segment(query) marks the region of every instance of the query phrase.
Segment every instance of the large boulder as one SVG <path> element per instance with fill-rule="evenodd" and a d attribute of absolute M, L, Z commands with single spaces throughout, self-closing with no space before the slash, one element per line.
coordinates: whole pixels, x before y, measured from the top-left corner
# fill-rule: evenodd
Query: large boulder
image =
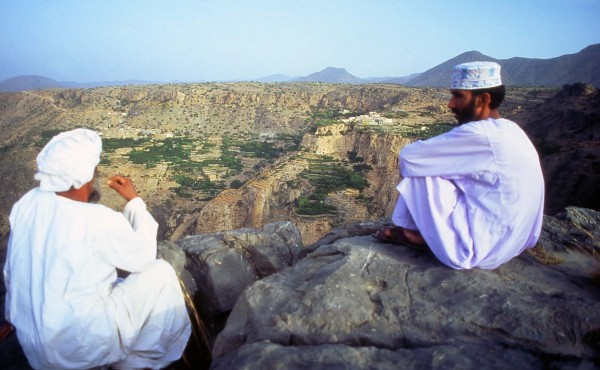
<path fill-rule="evenodd" d="M 213 347 L 213 369 L 259 368 L 311 369 L 326 368 L 467 368 L 592 368 L 599 365 L 600 335 L 600 258 L 599 213 L 587 210 L 570 209 L 560 218 L 546 217 L 539 246 L 495 270 L 453 270 L 443 265 L 429 252 L 378 242 L 368 236 L 344 238 L 317 247 L 292 266 L 255 282 L 242 293 Z"/>
<path fill-rule="evenodd" d="M 192 276 L 198 286 L 187 289 L 198 292 L 195 300 L 206 315 L 213 316 L 229 312 L 234 306 L 239 296 L 245 288 L 260 279 L 279 271 L 293 263 L 302 246 L 301 236 L 297 228 L 290 222 L 279 222 L 266 225 L 261 229 L 243 229 L 219 232 L 210 234 L 186 236 L 175 243 L 185 254 L 185 268 Z M 172 264 L 182 268 L 181 263 L 176 262 Z M 173 250 L 173 256 L 177 255 Z"/>

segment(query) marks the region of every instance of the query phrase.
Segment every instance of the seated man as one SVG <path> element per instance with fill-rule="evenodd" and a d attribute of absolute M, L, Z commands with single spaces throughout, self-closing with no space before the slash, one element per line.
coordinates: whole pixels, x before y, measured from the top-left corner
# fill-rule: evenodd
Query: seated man
<path fill-rule="evenodd" d="M 454 113 L 460 126 L 446 133 L 424 141 L 418 141 L 403 148 L 400 154 L 400 166 L 403 179 L 397 187 L 400 194 L 391 220 L 398 226 L 378 232 L 374 237 L 387 241 L 428 247 L 441 262 L 454 269 L 467 269 L 475 267 L 493 269 L 508 261 L 536 243 L 539 237 L 543 220 L 544 182 L 537 152 L 523 130 L 512 121 L 501 118 L 498 109 L 504 97 L 505 89 L 500 76 L 500 65 L 492 62 L 471 62 L 454 67 L 449 107 Z"/>
<path fill-rule="evenodd" d="M 180 358 L 189 337 L 191 328 L 179 281 L 172 267 L 165 261 L 156 259 L 157 247 L 156 235 L 158 226 L 128 178 L 115 176 L 107 183 L 128 202 L 123 213 L 90 202 L 98 199 L 96 168 L 100 160 L 101 140 L 96 131 L 77 129 L 56 135 L 38 155 L 36 178 L 41 184 L 27 193 L 14 206 L 10 215 L 11 231 L 4 274 L 7 288 L 6 305 L 6 318 L 15 326 L 18 338 L 32 367 L 41 369 L 54 368 L 81 369 L 105 365 L 117 368 L 161 368 Z M 132 273 L 124 280 L 116 278 L 118 268 Z"/>

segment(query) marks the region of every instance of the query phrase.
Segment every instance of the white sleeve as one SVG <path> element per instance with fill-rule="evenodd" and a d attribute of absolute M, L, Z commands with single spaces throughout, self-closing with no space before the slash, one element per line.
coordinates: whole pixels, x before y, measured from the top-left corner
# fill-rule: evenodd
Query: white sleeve
<path fill-rule="evenodd" d="M 147 210 L 145 202 L 140 197 L 136 197 L 128 202 L 125 207 L 123 214 L 128 220 L 136 233 L 142 238 L 146 238 L 148 244 L 154 244 L 156 249 L 156 239 L 158 227 L 158 224 L 152 216 Z"/>
<path fill-rule="evenodd" d="M 138 197 L 128 202 L 123 213 L 112 212 L 105 215 L 111 219 L 101 223 L 106 226 L 100 229 L 96 239 L 93 243 L 97 245 L 96 249 L 100 258 L 106 262 L 126 271 L 133 272 L 141 271 L 146 265 L 156 259 L 157 249 L 157 236 L 158 224 L 146 209 L 146 204 Z"/>
<path fill-rule="evenodd" d="M 400 151 L 400 169 L 403 177 L 442 177 L 451 179 L 453 177 L 491 170 L 494 162 L 493 153 L 489 137 L 481 126 L 476 124 L 465 124 L 439 136 L 423 141 L 418 141 L 408 145 Z"/>

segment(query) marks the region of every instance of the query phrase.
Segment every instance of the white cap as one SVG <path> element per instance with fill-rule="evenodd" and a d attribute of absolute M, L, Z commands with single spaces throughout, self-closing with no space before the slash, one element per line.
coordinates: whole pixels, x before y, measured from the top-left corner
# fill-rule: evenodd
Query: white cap
<path fill-rule="evenodd" d="M 73 187 L 78 189 L 93 178 L 95 169 L 99 162 L 102 149 L 101 138 L 96 132 L 88 129 L 80 128 L 70 131 L 61 133 L 52 138 L 37 156 L 37 171 L 35 179 L 40 181 L 40 189 L 44 191 L 51 191 L 55 192 L 66 191 Z"/>
<path fill-rule="evenodd" d="M 452 84 L 451 89 L 473 90 L 478 89 L 490 88 L 502 85 L 500 70 L 501 70 L 501 66 L 497 63 L 493 62 L 475 61 L 477 62 L 472 62 L 460 64 L 454 67 L 452 78 Z"/>

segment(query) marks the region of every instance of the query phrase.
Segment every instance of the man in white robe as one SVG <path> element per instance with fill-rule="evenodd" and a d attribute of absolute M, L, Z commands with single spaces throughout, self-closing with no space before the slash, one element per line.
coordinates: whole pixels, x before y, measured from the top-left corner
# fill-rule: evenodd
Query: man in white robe
<path fill-rule="evenodd" d="M 179 281 L 172 267 L 165 261 L 156 259 L 157 247 L 156 236 L 158 226 L 128 178 L 116 176 L 109 180 L 108 184 L 128 202 L 122 214 L 101 205 L 88 202 L 97 198 L 96 167 L 100 160 L 101 140 L 96 131 L 77 129 L 55 136 L 38 155 L 36 178 L 41 184 L 27 193 L 14 206 L 10 215 L 11 231 L 4 273 L 7 289 L 5 318 L 15 326 L 19 341 L 31 366 L 37 369 L 82 369 L 105 365 L 115 368 L 161 368 L 180 358 L 188 340 L 191 328 Z M 117 268 L 131 273 L 125 280 L 117 278 Z"/>
<path fill-rule="evenodd" d="M 501 81 L 499 64 L 490 62 L 473 62 L 459 65 L 454 68 L 449 108 L 454 112 L 460 126 L 439 136 L 407 145 L 400 151 L 400 168 L 403 179 L 397 187 L 399 197 L 391 219 L 396 226 L 383 230 L 373 235 L 380 240 L 429 248 L 442 263 L 457 270 L 471 268 L 494 269 L 536 244 L 540 234 L 543 219 L 544 183 L 538 155 L 530 140 L 518 125 L 499 116 L 498 108 L 504 97 L 504 86 Z"/>

